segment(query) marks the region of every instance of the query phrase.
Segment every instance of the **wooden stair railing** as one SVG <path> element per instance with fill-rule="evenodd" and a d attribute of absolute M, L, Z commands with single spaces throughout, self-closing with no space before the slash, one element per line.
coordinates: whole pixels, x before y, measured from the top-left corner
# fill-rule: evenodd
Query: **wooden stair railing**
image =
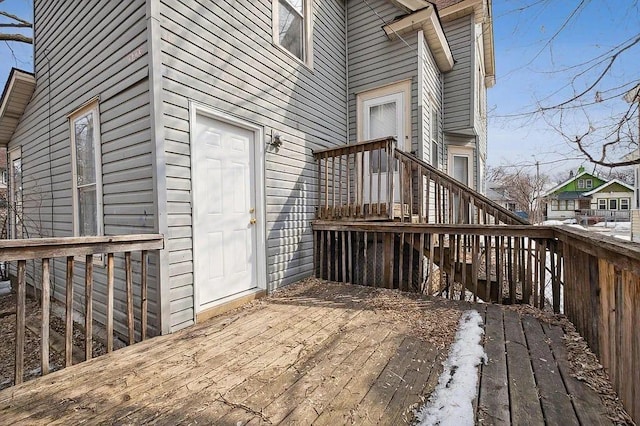
<path fill-rule="evenodd" d="M 416 157 L 397 148 L 395 138 L 389 137 L 313 152 L 317 162 L 318 194 L 317 219 L 369 221 L 392 220 L 415 223 L 446 224 L 466 223 L 477 224 L 499 224 L 516 225 L 529 224 L 525 220 L 450 176 Z"/>

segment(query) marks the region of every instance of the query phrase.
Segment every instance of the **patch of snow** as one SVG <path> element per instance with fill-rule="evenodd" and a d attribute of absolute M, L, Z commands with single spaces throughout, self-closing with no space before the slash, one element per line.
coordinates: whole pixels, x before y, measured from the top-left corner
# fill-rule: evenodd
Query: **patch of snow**
<path fill-rule="evenodd" d="M 548 226 L 561 225 L 563 224 L 563 222 L 558 220 L 547 220 L 542 222 L 542 225 Z"/>
<path fill-rule="evenodd" d="M 632 241 L 631 236 L 629 235 L 614 235 L 614 237 L 623 240 L 628 241 Z"/>
<path fill-rule="evenodd" d="M 574 218 L 569 218 L 562 221 L 563 224 L 576 224 L 577 222 L 578 221 Z"/>
<path fill-rule="evenodd" d="M 578 224 L 565 224 L 564 226 L 578 229 L 584 230 L 587 229 Z"/>
<path fill-rule="evenodd" d="M 456 335 L 448 357 L 444 364 L 444 372 L 440 375 L 438 384 L 426 404 L 416 411 L 417 425 L 422 426 L 438 425 L 443 426 L 455 426 L 474 425 L 473 401 L 477 393 L 478 374 L 477 367 L 483 362 L 487 361 L 486 354 L 480 342 L 484 332 L 482 319 L 479 313 L 474 310 L 464 311 L 461 317 Z"/>

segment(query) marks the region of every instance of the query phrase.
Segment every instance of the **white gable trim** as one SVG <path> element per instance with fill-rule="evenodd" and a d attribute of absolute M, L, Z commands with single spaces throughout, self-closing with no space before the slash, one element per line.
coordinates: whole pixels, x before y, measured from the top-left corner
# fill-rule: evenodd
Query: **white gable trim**
<path fill-rule="evenodd" d="M 616 178 L 590 191 L 583 194 L 585 196 L 590 196 L 595 194 L 603 190 L 609 186 L 615 183 L 617 183 L 626 188 L 631 192 L 633 192 L 634 188 L 622 181 Z"/>
<path fill-rule="evenodd" d="M 424 31 L 426 41 L 432 53 L 441 72 L 445 72 L 449 71 L 453 68 L 454 62 L 452 54 L 437 14 L 433 5 L 423 9 L 409 15 L 399 20 L 386 25 L 383 28 L 387 35 L 391 40 L 395 40 L 404 34 L 420 30 Z"/>

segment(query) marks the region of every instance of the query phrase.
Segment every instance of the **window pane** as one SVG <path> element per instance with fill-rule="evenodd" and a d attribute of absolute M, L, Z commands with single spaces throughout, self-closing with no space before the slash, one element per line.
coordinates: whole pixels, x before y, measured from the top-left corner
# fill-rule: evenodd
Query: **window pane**
<path fill-rule="evenodd" d="M 279 43 L 290 52 L 298 58 L 303 59 L 303 34 L 304 22 L 302 16 L 296 12 L 286 0 L 280 0 L 278 9 L 279 15 Z M 301 7 L 302 0 L 299 0 L 300 6 Z"/>
<path fill-rule="evenodd" d="M 23 201 L 22 174 L 21 158 L 16 158 L 12 163 L 12 192 L 12 212 L 11 212 L 13 220 L 13 238 L 22 238 L 23 236 L 22 229 L 23 231 L 23 218 L 22 205 Z"/>
<path fill-rule="evenodd" d="M 609 209 L 612 210 L 617 210 L 617 200 L 615 199 L 610 199 L 609 202 Z"/>
<path fill-rule="evenodd" d="M 454 156 L 453 159 L 453 177 L 460 182 L 468 186 L 469 179 L 468 178 L 468 157 L 464 156 Z"/>
<path fill-rule="evenodd" d="M 620 199 L 620 209 L 623 210 L 628 210 L 629 208 L 629 199 Z"/>
<path fill-rule="evenodd" d="M 369 139 L 375 139 L 389 136 L 393 136 L 397 137 L 397 106 L 396 102 L 389 102 L 389 103 L 371 106 L 369 109 Z M 379 150 L 371 152 L 371 171 L 375 173 L 387 171 L 387 157 L 386 152 Z"/>
<path fill-rule="evenodd" d="M 301 15 L 303 15 L 303 0 L 285 0 Z"/>
<path fill-rule="evenodd" d="M 439 167 L 439 145 L 437 142 L 433 141 L 432 140 L 431 157 L 431 165 L 435 167 Z"/>
<path fill-rule="evenodd" d="M 78 216 L 79 232 L 79 236 L 92 236 L 97 235 L 97 210 L 96 189 L 95 185 L 79 188 L 78 189 L 78 196 L 79 218 Z"/>
<path fill-rule="evenodd" d="M 602 210 L 605 210 L 607 207 L 607 203 L 605 199 L 600 199 L 598 202 L 598 208 Z"/>
<path fill-rule="evenodd" d="M 76 150 L 77 182 L 78 185 L 83 185 L 95 183 L 96 179 L 95 162 L 95 156 L 93 136 L 93 113 L 90 113 L 74 121 L 75 140 Z"/>
<path fill-rule="evenodd" d="M 432 140 L 437 142 L 438 140 L 437 134 L 438 130 L 438 114 L 437 112 L 434 108 L 431 113 L 431 121 L 430 132 L 431 132 L 430 136 Z"/>

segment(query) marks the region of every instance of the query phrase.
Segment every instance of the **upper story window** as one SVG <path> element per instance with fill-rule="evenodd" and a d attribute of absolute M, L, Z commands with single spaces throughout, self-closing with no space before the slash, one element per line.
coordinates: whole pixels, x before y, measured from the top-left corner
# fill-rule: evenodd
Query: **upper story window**
<path fill-rule="evenodd" d="M 431 147 L 431 165 L 437 168 L 440 166 L 440 147 L 438 135 L 439 129 L 439 116 L 437 108 L 432 108 L 431 113 L 430 131 Z"/>
<path fill-rule="evenodd" d="M 312 66 L 312 39 L 311 34 L 312 30 L 311 19 L 312 0 L 273 0 L 273 35 L 275 43 L 289 53 L 310 67 Z"/>
<path fill-rule="evenodd" d="M 73 204 L 74 236 L 94 236 L 103 234 L 103 213 L 101 157 L 100 124 L 98 102 L 94 102 L 74 112 L 70 117 L 71 137 Z"/>
<path fill-rule="evenodd" d="M 593 187 L 593 183 L 592 179 L 586 179 L 585 182 L 585 188 L 588 189 L 592 189 Z"/>

